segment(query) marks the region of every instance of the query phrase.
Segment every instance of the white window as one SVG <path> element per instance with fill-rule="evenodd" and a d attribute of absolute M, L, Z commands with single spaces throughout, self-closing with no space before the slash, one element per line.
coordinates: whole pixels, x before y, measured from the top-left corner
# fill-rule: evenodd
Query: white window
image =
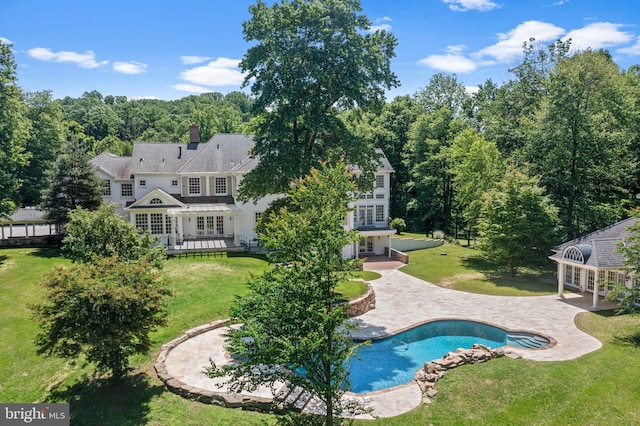
<path fill-rule="evenodd" d="M 171 182 L 171 186 L 174 187 L 178 187 L 178 179 L 172 179 Z"/>
<path fill-rule="evenodd" d="M 201 191 L 200 184 L 200 178 L 198 177 L 189 177 L 188 180 L 188 191 L 189 195 L 200 195 Z"/>
<path fill-rule="evenodd" d="M 216 177 L 215 180 L 215 195 L 226 195 L 227 193 L 227 178 L 225 177 Z"/>
<path fill-rule="evenodd" d="M 574 267 L 570 265 L 565 265 L 565 283 L 569 285 L 574 285 L 573 280 L 573 271 Z"/>
<path fill-rule="evenodd" d="M 214 234 L 215 224 L 214 217 L 210 216 L 209 216 L 206 218 L 207 222 L 207 233 L 208 235 L 212 235 Z"/>
<path fill-rule="evenodd" d="M 379 223 L 384 222 L 384 205 L 376 205 L 375 208 L 375 221 Z"/>
<path fill-rule="evenodd" d="M 262 217 L 263 213 L 264 212 L 255 212 L 255 224 L 257 225 L 260 221 Z"/>
<path fill-rule="evenodd" d="M 139 186 L 142 187 L 146 187 L 146 180 L 140 180 L 139 182 Z"/>
<path fill-rule="evenodd" d="M 103 180 L 103 196 L 111 196 L 111 183 L 109 179 L 105 179 L 107 180 Z"/>
<path fill-rule="evenodd" d="M 133 195 L 133 184 L 131 183 L 122 183 L 121 186 L 121 196 L 124 197 L 132 197 Z"/>
<path fill-rule="evenodd" d="M 384 199 L 384 194 L 376 194 L 375 198 L 378 199 Z"/>
<path fill-rule="evenodd" d="M 163 232 L 163 214 L 161 213 L 151 213 L 150 216 L 150 229 L 152 234 L 162 234 Z"/>
<path fill-rule="evenodd" d="M 384 175 L 376 175 L 375 186 L 377 188 L 384 188 Z"/>
<path fill-rule="evenodd" d="M 591 270 L 588 270 L 587 275 L 587 290 L 592 291 L 593 293 L 595 286 L 595 272 Z"/>
<path fill-rule="evenodd" d="M 356 226 L 373 226 L 373 206 L 358 206 L 358 214 Z"/>
<path fill-rule="evenodd" d="M 216 216 L 216 234 L 219 235 L 224 235 L 224 217 L 222 216 Z"/>
<path fill-rule="evenodd" d="M 149 204 L 152 205 L 159 205 L 163 204 L 162 200 L 158 198 L 154 198 L 150 200 Z"/>
<path fill-rule="evenodd" d="M 197 234 L 198 236 L 204 235 L 205 231 L 205 218 L 203 217 L 198 217 L 196 218 Z"/>
<path fill-rule="evenodd" d="M 136 228 L 143 230 L 147 230 L 148 226 L 147 219 L 147 214 L 135 214 L 135 224 Z"/>

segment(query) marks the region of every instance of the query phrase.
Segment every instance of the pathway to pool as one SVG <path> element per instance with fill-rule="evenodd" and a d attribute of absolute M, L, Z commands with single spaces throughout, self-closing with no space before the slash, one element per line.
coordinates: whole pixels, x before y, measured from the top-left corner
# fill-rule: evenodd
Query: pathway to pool
<path fill-rule="evenodd" d="M 467 319 L 490 323 L 508 329 L 536 332 L 554 338 L 557 344 L 549 349 L 535 350 L 513 349 L 512 352 L 526 359 L 538 361 L 557 361 L 573 359 L 601 348 L 601 342 L 578 329 L 573 322 L 578 313 L 589 310 L 591 297 L 566 292 L 564 300 L 555 295 L 546 296 L 512 297 L 479 295 L 442 288 L 406 274 L 397 269 L 400 264 L 396 262 L 377 262 L 366 265 L 365 269 L 375 269 L 382 275 L 380 279 L 370 282 L 376 294 L 376 308 L 352 320 L 361 328 L 353 335 L 360 338 L 374 338 L 396 333 L 421 322 L 436 319 Z M 211 359 L 218 365 L 228 362 L 224 347 L 223 327 L 190 337 L 167 352 L 164 364 L 168 375 L 189 386 L 215 392 L 224 392 L 226 387 L 220 387 L 221 379 L 209 379 L 202 372 Z M 421 391 L 416 383 L 412 382 L 389 390 L 354 396 L 362 399 L 373 410 L 371 414 L 380 417 L 393 417 L 414 409 L 422 403 Z M 271 398 L 271 389 L 265 388 L 249 394 L 254 397 Z M 322 411 L 321 407 L 312 403 L 307 405 L 305 411 Z M 615 307 L 610 303 L 602 303 L 602 309 Z M 360 415 L 359 418 L 371 418 L 371 415 Z"/>

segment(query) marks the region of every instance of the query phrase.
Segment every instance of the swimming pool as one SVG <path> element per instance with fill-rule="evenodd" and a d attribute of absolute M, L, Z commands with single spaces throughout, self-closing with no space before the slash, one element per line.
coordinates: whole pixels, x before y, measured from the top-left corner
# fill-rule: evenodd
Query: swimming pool
<path fill-rule="evenodd" d="M 511 332 L 488 324 L 465 320 L 439 320 L 426 323 L 387 338 L 372 341 L 370 345 L 362 348 L 359 353 L 360 360 L 353 358 L 349 360 L 349 375 L 353 392 L 362 393 L 385 389 L 412 381 L 416 370 L 426 362 L 440 358 L 447 353 L 460 348 L 470 348 L 477 343 L 493 348 L 512 346 L 532 349 L 545 347 L 550 344 L 550 340 L 543 336 L 526 332 Z"/>

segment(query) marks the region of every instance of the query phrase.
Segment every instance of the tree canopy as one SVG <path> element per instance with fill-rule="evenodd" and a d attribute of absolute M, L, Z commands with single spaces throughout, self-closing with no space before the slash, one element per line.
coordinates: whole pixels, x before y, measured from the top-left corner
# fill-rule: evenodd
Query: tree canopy
<path fill-rule="evenodd" d="M 90 263 L 97 257 L 102 258 L 116 257 L 119 261 L 127 263 L 136 262 L 143 257 L 160 269 L 166 256 L 164 247 L 158 244 L 155 238 L 151 237 L 148 232 L 139 232 L 134 225 L 123 218 L 115 210 L 115 205 L 103 203 L 97 210 L 92 211 L 79 207 L 69 212 L 69 221 L 66 226 L 66 233 L 63 243 L 63 254 L 77 263 Z"/>
<path fill-rule="evenodd" d="M 75 361 L 82 353 L 89 362 L 95 363 L 97 371 L 102 373 L 110 371 L 113 378 L 120 378 L 129 371 L 129 356 L 138 353 L 147 353 L 152 345 L 150 333 L 165 324 L 166 314 L 165 298 L 170 294 L 162 282 L 158 271 L 145 260 L 134 263 L 122 263 L 116 257 L 99 259 L 92 263 L 73 265 L 69 268 L 57 267 L 56 271 L 48 276 L 43 283 L 46 293 L 41 304 L 31 306 L 34 318 L 38 321 L 41 331 L 36 337 L 37 353 L 59 357 Z"/>
<path fill-rule="evenodd" d="M 258 198 L 267 194 L 284 193 L 293 180 L 304 176 L 313 168 L 327 161 L 335 164 L 343 159 L 349 164 L 357 165 L 364 171 L 369 183 L 372 179 L 377 157 L 372 145 L 352 135 L 339 116 L 340 112 L 358 107 L 363 110 L 382 107 L 385 90 L 398 85 L 397 77 L 390 71 L 390 60 L 394 55 L 396 38 L 384 31 L 367 32 L 372 24 L 361 12 L 359 0 L 285 0 L 269 6 L 261 0 L 249 7 L 251 18 L 243 24 L 245 40 L 252 43 L 240 64 L 242 71 L 246 73 L 245 84 L 251 83 L 251 91 L 254 96 L 253 112 L 256 118 L 254 155 L 259 156 L 259 164 L 242 180 L 241 193 L 243 199 Z"/>
<path fill-rule="evenodd" d="M 348 211 L 347 205 L 355 189 L 352 176 L 344 164 L 312 170 L 309 176 L 293 183 L 288 193 L 289 203 L 271 216 L 264 224 L 264 233 L 260 234 L 261 242 L 269 252 L 273 267 L 260 276 L 254 277 L 247 282 L 251 293 L 236 300 L 230 312 L 233 321 L 243 325 L 230 330 L 227 344 L 230 352 L 241 362 L 220 367 L 212 366 L 208 373 L 215 376 L 229 375 L 232 390 L 252 389 L 256 386 L 284 381 L 293 387 L 300 387 L 326 404 L 326 424 L 333 424 L 334 416 L 339 415 L 344 407 L 341 397 L 349 387 L 346 360 L 355 353 L 356 347 L 348 334 L 347 313 L 342 298 L 335 291 L 336 285 L 354 265 L 354 261 L 342 257 L 343 248 L 356 240 L 354 232 L 345 230 L 343 224 Z"/>

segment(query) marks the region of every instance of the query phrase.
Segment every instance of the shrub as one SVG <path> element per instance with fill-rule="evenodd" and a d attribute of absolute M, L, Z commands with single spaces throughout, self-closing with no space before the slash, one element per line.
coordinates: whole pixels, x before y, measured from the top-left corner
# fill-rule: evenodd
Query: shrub
<path fill-rule="evenodd" d="M 390 224 L 391 228 L 396 229 L 397 233 L 400 234 L 406 230 L 406 224 L 403 218 L 394 218 L 391 222 Z"/>

